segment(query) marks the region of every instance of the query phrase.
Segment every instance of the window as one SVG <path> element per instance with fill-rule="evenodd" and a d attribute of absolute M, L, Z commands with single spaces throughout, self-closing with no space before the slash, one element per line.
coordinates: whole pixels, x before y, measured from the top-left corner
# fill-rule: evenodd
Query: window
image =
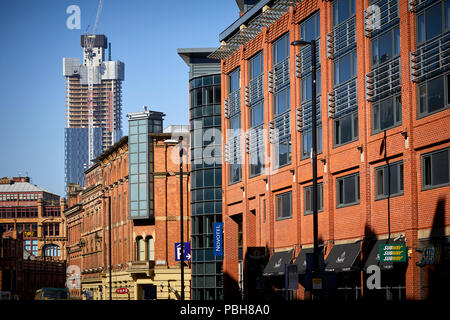
<path fill-rule="evenodd" d="M 422 156 L 422 185 L 424 189 L 442 186 L 450 184 L 450 165 L 449 158 L 450 148 L 445 149 L 437 151 L 426 154 Z"/>
<path fill-rule="evenodd" d="M 449 88 L 450 74 L 445 74 L 426 81 L 418 86 L 418 118 L 440 111 L 440 110 L 448 108 L 450 100 Z"/>
<path fill-rule="evenodd" d="M 310 130 L 302 132 L 302 159 L 309 158 L 311 154 L 312 150 L 312 130 Z M 321 126 L 317 126 L 317 132 L 316 136 L 317 140 L 317 154 L 321 153 L 322 151 L 322 128 Z"/>
<path fill-rule="evenodd" d="M 241 121 L 241 117 L 239 113 L 231 118 L 230 119 L 229 125 L 230 125 L 231 134 L 234 136 L 240 135 Z"/>
<path fill-rule="evenodd" d="M 372 132 L 374 133 L 382 131 L 386 129 L 394 127 L 400 125 L 402 121 L 402 111 L 401 96 L 396 96 L 388 98 L 376 103 L 372 103 L 372 115 L 373 113 L 372 122 Z"/>
<path fill-rule="evenodd" d="M 287 58 L 289 57 L 289 34 L 285 34 L 274 42 L 273 45 L 273 64 L 275 65 L 281 62 Z"/>
<path fill-rule="evenodd" d="M 262 101 L 259 102 L 250 106 L 249 111 L 249 122 L 250 127 L 255 127 L 263 123 L 264 121 L 264 106 Z"/>
<path fill-rule="evenodd" d="M 288 192 L 276 195 L 276 209 L 277 219 L 291 218 L 292 216 L 292 192 L 290 191 Z"/>
<path fill-rule="evenodd" d="M 356 77 L 357 65 L 357 59 L 356 50 L 355 50 L 334 60 L 333 69 L 334 82 L 334 86 L 342 84 L 355 77 Z"/>
<path fill-rule="evenodd" d="M 250 165 L 249 163 L 250 169 L 250 177 L 253 177 L 257 175 L 261 174 L 264 168 L 264 154 L 260 148 L 258 148 L 255 152 L 251 152 L 249 153 L 250 161 L 249 159 Z"/>
<path fill-rule="evenodd" d="M 59 257 L 60 255 L 60 250 L 59 246 L 51 244 L 44 246 L 45 254 L 46 257 Z"/>
<path fill-rule="evenodd" d="M 263 55 L 262 51 L 261 51 L 249 59 L 249 79 L 252 80 L 256 78 L 262 74 L 263 72 Z"/>
<path fill-rule="evenodd" d="M 38 244 L 37 240 L 25 240 L 25 249 L 33 255 L 36 256 L 38 255 Z"/>
<path fill-rule="evenodd" d="M 151 261 L 154 261 L 154 241 L 153 237 L 147 237 L 147 259 Z"/>
<path fill-rule="evenodd" d="M 336 0 L 332 3 L 333 25 L 333 26 L 337 25 L 343 22 L 354 15 L 355 15 L 355 0 Z"/>
<path fill-rule="evenodd" d="M 265 224 L 266 220 L 266 199 L 263 199 L 263 221 Z"/>
<path fill-rule="evenodd" d="M 283 113 L 289 110 L 290 110 L 290 88 L 291 87 L 287 86 L 282 89 L 276 93 L 274 95 L 274 117 Z"/>
<path fill-rule="evenodd" d="M 300 26 L 300 30 L 301 38 L 306 41 L 316 40 L 316 39 L 320 37 L 320 15 L 317 13 L 312 16 L 304 21 Z"/>
<path fill-rule="evenodd" d="M 241 129 L 241 117 L 240 113 L 231 118 L 229 122 L 230 135 L 232 138 L 229 143 L 233 143 L 233 154 L 234 153 L 239 153 L 239 151 L 234 150 L 235 148 L 239 148 L 240 145 L 239 142 L 241 132 L 240 127 Z M 240 154 L 236 154 L 231 161 L 229 168 L 229 183 L 234 183 L 240 181 L 242 176 L 242 169 L 240 159 Z M 237 145 L 234 145 L 235 141 Z"/>
<path fill-rule="evenodd" d="M 404 186 L 403 179 L 403 162 L 401 161 L 392 164 L 381 166 L 375 169 L 375 185 L 376 199 L 383 199 L 389 196 L 403 195 Z"/>
<path fill-rule="evenodd" d="M 392 59 L 400 54 L 400 41 L 399 26 L 381 35 L 372 40 L 372 67 L 376 66 Z"/>
<path fill-rule="evenodd" d="M 136 239 L 137 245 L 137 261 L 145 261 L 145 242 L 143 238 L 141 237 L 140 237 Z"/>
<path fill-rule="evenodd" d="M 312 98 L 312 87 L 311 73 L 307 74 L 309 75 L 302 76 L 301 81 L 301 100 L 302 102 L 311 100 Z M 319 68 L 316 73 L 316 96 L 319 96 L 321 93 L 321 71 Z"/>
<path fill-rule="evenodd" d="M 274 155 L 275 159 L 275 167 L 278 168 L 288 164 L 291 163 L 291 143 L 290 139 L 283 141 L 277 142 L 274 146 L 275 151 Z"/>
<path fill-rule="evenodd" d="M 44 236 L 59 236 L 59 223 L 44 223 L 43 226 L 44 232 Z"/>
<path fill-rule="evenodd" d="M 308 215 L 313 213 L 313 185 L 304 188 L 304 204 L 305 202 L 304 209 L 304 215 Z M 318 212 L 323 210 L 323 183 L 319 183 L 317 186 L 318 200 L 318 209 L 317 207 Z"/>
<path fill-rule="evenodd" d="M 358 174 L 354 174 L 342 177 L 336 179 L 337 185 L 337 208 L 345 206 L 358 204 L 360 201 L 360 185 L 359 172 Z"/>
<path fill-rule="evenodd" d="M 335 120 L 334 122 L 335 146 L 338 146 L 358 139 L 358 116 L 357 111 L 350 114 Z"/>
<path fill-rule="evenodd" d="M 435 37 L 439 35 L 444 31 L 450 28 L 450 0 L 441 1 L 437 4 L 429 7 L 424 10 L 417 15 L 417 40 L 418 44 L 422 43 Z"/>
<path fill-rule="evenodd" d="M 231 93 L 236 91 L 240 89 L 240 68 L 238 68 L 229 74 L 229 88 L 228 92 Z"/>

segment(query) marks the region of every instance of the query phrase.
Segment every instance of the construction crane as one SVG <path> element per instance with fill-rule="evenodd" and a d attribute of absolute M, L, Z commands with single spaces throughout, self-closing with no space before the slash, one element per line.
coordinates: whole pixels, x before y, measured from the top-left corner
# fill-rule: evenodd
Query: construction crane
<path fill-rule="evenodd" d="M 88 32 L 89 25 L 84 34 L 84 49 L 86 54 L 87 60 L 86 62 L 88 78 L 88 100 L 87 98 L 88 106 L 88 161 L 89 167 L 93 165 L 94 153 L 94 89 L 93 91 L 94 83 L 94 74 L 95 70 L 93 58 L 94 58 L 95 54 L 93 50 L 94 47 L 95 37 L 103 4 L 103 0 L 100 0 L 98 5 L 95 23 L 90 36 Z"/>

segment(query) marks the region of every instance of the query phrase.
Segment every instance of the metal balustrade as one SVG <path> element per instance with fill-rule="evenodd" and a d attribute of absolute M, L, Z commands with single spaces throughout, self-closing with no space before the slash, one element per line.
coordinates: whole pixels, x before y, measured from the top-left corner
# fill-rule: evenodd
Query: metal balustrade
<path fill-rule="evenodd" d="M 238 134 L 233 136 L 228 136 L 227 141 L 225 145 L 225 161 L 228 163 L 237 163 L 237 164 L 241 163 L 241 136 L 242 135 Z"/>
<path fill-rule="evenodd" d="M 311 55 L 311 47 L 312 46 L 309 45 L 301 47 L 300 52 L 296 54 L 296 57 L 295 61 L 296 65 L 295 67 L 296 73 L 296 77 L 300 78 L 301 77 L 307 74 L 312 72 Z M 316 63 L 317 69 L 320 68 L 320 40 L 316 40 Z"/>
<path fill-rule="evenodd" d="M 289 57 L 288 57 L 274 66 L 272 70 L 273 74 L 273 84 L 274 90 L 275 92 L 279 90 L 279 88 L 280 88 L 288 84 L 289 84 L 290 79 L 289 78 Z"/>
<path fill-rule="evenodd" d="M 447 32 L 418 46 L 417 50 L 410 53 L 411 80 L 416 83 L 425 80 L 450 69 L 450 32 Z"/>
<path fill-rule="evenodd" d="M 280 141 L 283 141 L 290 138 L 290 110 L 289 110 L 277 116 L 271 121 L 269 123 L 269 141 L 272 145 Z"/>
<path fill-rule="evenodd" d="M 241 108 L 240 89 L 233 92 L 228 95 L 228 99 L 226 99 L 226 104 L 223 106 L 227 109 L 223 111 L 225 113 L 227 118 L 228 118 L 240 112 Z"/>
<path fill-rule="evenodd" d="M 356 18 L 357 17 L 353 16 L 335 27 L 327 36 L 327 54 L 328 58 L 333 59 L 337 56 L 342 55 L 356 46 Z"/>
<path fill-rule="evenodd" d="M 394 93 L 401 91 L 401 63 L 400 56 L 379 66 L 375 68 L 370 72 L 366 74 L 365 78 L 366 92 L 366 101 L 373 102 L 379 100 Z"/>
<path fill-rule="evenodd" d="M 364 22 L 365 35 L 369 38 L 378 34 L 389 28 L 395 24 L 399 24 L 398 5 L 398 0 L 382 0 L 368 7 L 364 12 Z"/>
<path fill-rule="evenodd" d="M 254 103 L 264 98 L 263 83 L 263 74 L 262 74 L 257 77 L 253 79 L 250 81 L 248 86 L 246 86 L 246 105 L 249 106 Z"/>
<path fill-rule="evenodd" d="M 328 112 L 329 118 L 337 118 L 345 115 L 357 110 L 357 77 L 347 82 L 334 88 L 332 92 L 328 93 Z"/>
<path fill-rule="evenodd" d="M 310 130 L 312 126 L 312 102 L 313 101 L 309 100 L 307 101 L 302 103 L 298 110 L 297 115 L 297 130 L 301 132 Z M 321 126 L 321 97 L 319 96 L 316 101 L 316 122 L 317 126 Z"/>
<path fill-rule="evenodd" d="M 261 151 L 264 146 L 265 136 L 264 124 L 262 124 L 252 128 L 247 132 L 248 136 L 248 153 L 256 153 L 260 151 Z"/>
<path fill-rule="evenodd" d="M 430 4 L 437 1 L 438 0 L 409 0 L 408 5 L 410 11 L 415 13 L 415 12 L 419 11 L 429 4 Z"/>

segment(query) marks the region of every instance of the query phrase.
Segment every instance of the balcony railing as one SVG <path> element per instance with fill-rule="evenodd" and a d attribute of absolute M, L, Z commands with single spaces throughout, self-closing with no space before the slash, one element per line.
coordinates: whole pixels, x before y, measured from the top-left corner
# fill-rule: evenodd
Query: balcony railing
<path fill-rule="evenodd" d="M 287 111 L 275 117 L 274 120 L 269 122 L 269 142 L 273 144 L 288 139 L 290 136 L 290 110 Z"/>
<path fill-rule="evenodd" d="M 227 99 L 225 99 L 224 104 L 224 114 L 226 118 L 228 118 L 235 114 L 240 112 L 241 105 L 240 94 L 240 89 L 229 94 Z"/>
<path fill-rule="evenodd" d="M 335 88 L 334 88 L 332 92 L 328 93 L 328 112 L 329 118 L 336 118 L 352 112 L 357 110 L 357 77 L 351 80 Z"/>
<path fill-rule="evenodd" d="M 264 124 L 262 124 L 255 127 L 249 129 L 247 133 L 246 145 L 246 149 L 247 153 L 256 153 L 263 148 L 265 139 L 265 135 Z"/>
<path fill-rule="evenodd" d="M 356 20 L 355 15 L 344 22 L 336 26 L 327 36 L 327 54 L 328 58 L 333 59 L 337 56 L 343 54 L 355 46 L 356 46 L 356 26 L 355 22 Z"/>
<path fill-rule="evenodd" d="M 289 78 L 289 58 L 287 58 L 275 65 L 274 66 L 272 70 L 273 74 L 273 87 L 275 92 L 276 92 L 285 85 L 289 84 L 290 79 Z"/>
<path fill-rule="evenodd" d="M 245 102 L 246 106 L 248 106 L 262 99 L 263 99 L 264 95 L 263 88 L 263 74 L 262 74 L 257 77 L 251 80 L 250 79 L 249 85 L 245 87 Z"/>
<path fill-rule="evenodd" d="M 409 6 L 409 10 L 412 12 L 416 12 L 419 11 L 427 5 L 434 2 L 436 0 L 409 0 L 408 2 Z"/>
<path fill-rule="evenodd" d="M 301 132 L 306 131 L 308 131 L 312 126 L 312 102 L 313 101 L 309 100 L 307 101 L 302 103 L 297 112 L 297 130 Z M 319 126 L 321 123 L 321 97 L 319 96 L 316 101 L 316 124 Z"/>
<path fill-rule="evenodd" d="M 446 71 L 450 69 L 450 32 L 447 32 L 420 45 L 416 51 L 410 53 L 411 69 L 411 80 L 417 83 Z"/>
<path fill-rule="evenodd" d="M 299 53 L 297 53 L 295 62 L 296 64 L 295 68 L 296 72 L 296 77 L 300 77 L 304 76 L 304 75 L 312 72 L 311 57 L 311 46 L 307 45 L 307 46 L 302 47 Z M 320 68 L 320 39 L 316 41 L 316 65 L 317 69 Z"/>
<path fill-rule="evenodd" d="M 379 66 L 375 68 L 370 72 L 366 74 L 365 78 L 366 86 L 366 101 L 373 102 L 383 98 L 397 92 L 401 90 L 401 65 L 400 56 Z"/>
<path fill-rule="evenodd" d="M 369 38 L 381 32 L 395 24 L 399 23 L 398 6 L 398 0 L 380 0 L 380 1 L 368 7 L 364 12 L 364 22 L 365 35 Z"/>
<path fill-rule="evenodd" d="M 228 163 L 241 163 L 241 136 L 242 135 L 239 134 L 235 135 L 229 135 L 227 139 L 227 141 L 225 145 L 225 161 Z"/>

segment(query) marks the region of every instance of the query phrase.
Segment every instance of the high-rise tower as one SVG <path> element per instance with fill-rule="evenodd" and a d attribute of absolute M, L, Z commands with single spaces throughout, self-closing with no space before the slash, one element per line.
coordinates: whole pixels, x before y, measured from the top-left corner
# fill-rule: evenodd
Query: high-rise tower
<path fill-rule="evenodd" d="M 105 60 L 106 52 L 108 46 L 107 37 L 103 35 L 88 35 L 93 43 L 92 74 L 88 69 L 89 59 L 86 47 L 85 35 L 81 35 L 81 44 L 83 51 L 83 60 L 81 64 L 79 58 L 63 58 L 63 74 L 66 79 L 66 107 L 67 105 L 65 136 L 65 184 L 74 183 L 84 186 L 84 172 L 91 164 L 89 145 L 94 158 L 121 138 L 122 134 L 121 114 L 122 104 L 122 82 L 124 78 L 124 63 L 120 61 Z M 92 119 L 91 143 L 89 140 L 89 107 L 92 108 Z M 93 89 L 89 90 L 89 80 Z"/>

